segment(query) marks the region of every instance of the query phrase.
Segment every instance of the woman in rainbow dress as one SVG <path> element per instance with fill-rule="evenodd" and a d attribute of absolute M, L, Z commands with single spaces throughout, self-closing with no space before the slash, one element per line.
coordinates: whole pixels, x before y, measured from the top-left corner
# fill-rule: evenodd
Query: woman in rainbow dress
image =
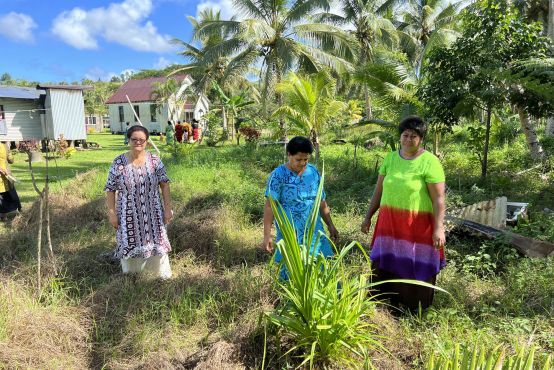
<path fill-rule="evenodd" d="M 399 126 L 401 150 L 389 153 L 384 159 L 380 169 L 377 184 L 366 215 L 361 227 L 362 232 L 368 234 L 373 216 L 379 209 L 379 213 L 371 245 L 371 258 L 375 276 L 374 281 L 397 279 L 413 279 L 434 284 L 438 273 L 445 265 L 444 249 L 445 241 L 444 221 L 445 207 L 445 178 L 443 169 L 437 157 L 422 148 L 422 142 L 426 132 L 426 125 L 421 118 L 412 116 L 403 120 Z M 411 310 L 424 309 L 432 305 L 434 289 L 421 286 L 403 283 L 386 283 L 375 287 L 396 307 L 405 306 Z"/>

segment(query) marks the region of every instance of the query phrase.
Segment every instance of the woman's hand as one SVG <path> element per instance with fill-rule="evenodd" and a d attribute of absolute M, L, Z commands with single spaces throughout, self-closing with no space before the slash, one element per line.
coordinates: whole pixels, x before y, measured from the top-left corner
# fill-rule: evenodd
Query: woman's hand
<path fill-rule="evenodd" d="M 337 243 L 339 239 L 339 233 L 337 229 L 336 229 L 334 225 L 331 225 L 328 229 L 330 235 L 330 239 L 335 243 Z"/>
<path fill-rule="evenodd" d="M 164 210 L 164 225 L 166 225 L 170 222 L 173 217 L 174 213 L 170 208 Z"/>
<path fill-rule="evenodd" d="M 119 225 L 119 221 L 116 212 L 113 210 L 112 210 L 108 212 L 108 216 L 110 224 L 116 229 L 118 229 Z"/>
<path fill-rule="evenodd" d="M 368 219 L 366 217 L 362 223 L 361 228 L 361 232 L 365 234 L 368 234 L 371 226 L 371 219 Z"/>
<path fill-rule="evenodd" d="M 442 249 L 445 245 L 445 233 L 444 228 L 441 227 L 434 231 L 432 237 L 433 242 L 433 246 L 437 249 Z"/>
<path fill-rule="evenodd" d="M 269 253 L 273 253 L 273 241 L 271 236 L 264 236 L 263 244 L 263 248 Z"/>

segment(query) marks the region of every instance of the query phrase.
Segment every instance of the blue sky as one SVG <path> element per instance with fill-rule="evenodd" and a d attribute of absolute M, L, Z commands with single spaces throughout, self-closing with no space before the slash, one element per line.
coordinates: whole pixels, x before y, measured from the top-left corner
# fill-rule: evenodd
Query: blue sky
<path fill-rule="evenodd" d="M 190 42 L 191 28 L 186 16 L 194 16 L 204 7 L 215 7 L 221 9 L 223 17 L 228 17 L 232 11 L 232 0 L 31 0 L 0 0 L 0 40 L 3 52 L 0 58 L 0 73 L 8 72 L 12 77 L 43 82 L 80 81 L 83 77 L 106 80 L 127 70 L 162 68 L 172 63 L 181 63 L 185 60 L 177 54 L 177 49 L 168 41 L 175 37 Z"/>

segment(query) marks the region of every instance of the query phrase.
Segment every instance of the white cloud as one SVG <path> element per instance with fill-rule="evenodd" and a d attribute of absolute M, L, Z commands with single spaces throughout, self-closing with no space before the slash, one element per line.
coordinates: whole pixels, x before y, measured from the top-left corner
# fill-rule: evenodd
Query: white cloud
<path fill-rule="evenodd" d="M 163 57 L 159 57 L 154 66 L 155 69 L 163 69 L 171 65 L 175 64 L 175 62 L 172 62 Z"/>
<path fill-rule="evenodd" d="M 10 13 L 0 16 L 0 34 L 14 41 L 21 42 L 33 42 L 34 38 L 32 32 L 33 29 L 37 27 L 37 25 L 31 17 L 25 14 L 20 13 L 10 12 Z"/>
<path fill-rule="evenodd" d="M 208 0 L 202 0 L 197 6 L 197 17 L 200 12 L 206 9 L 212 8 L 216 10 L 221 10 L 221 19 L 229 19 L 233 16 L 238 16 L 236 8 L 232 0 L 214 0 L 216 1 Z"/>
<path fill-rule="evenodd" d="M 138 51 L 164 53 L 173 51 L 174 47 L 170 43 L 171 37 L 167 35 L 161 35 L 151 21 L 146 20 L 153 8 L 151 0 L 125 0 L 120 3 L 112 3 L 105 7 L 95 8 L 87 11 L 77 7 L 69 11 L 65 11 L 58 15 L 53 23 L 52 32 L 70 45 L 78 49 L 98 49 L 98 37 L 103 37 L 106 41 L 117 43 Z"/>

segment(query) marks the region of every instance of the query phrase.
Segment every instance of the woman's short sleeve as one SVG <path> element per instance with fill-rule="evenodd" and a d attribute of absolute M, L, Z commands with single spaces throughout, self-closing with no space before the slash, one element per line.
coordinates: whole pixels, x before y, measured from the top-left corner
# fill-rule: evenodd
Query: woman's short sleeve
<path fill-rule="evenodd" d="M 445 176 L 443 168 L 438 158 L 431 154 L 429 162 L 430 162 L 424 177 L 426 183 L 430 184 L 434 183 L 438 183 L 445 182 Z"/>
<path fill-rule="evenodd" d="M 314 165 L 313 169 L 316 174 L 317 182 L 316 193 L 318 189 L 322 178 L 319 172 L 315 166 Z M 326 200 L 326 193 L 324 188 L 323 188 L 321 201 Z"/>
<path fill-rule="evenodd" d="M 156 157 L 155 166 L 155 173 L 157 177 L 158 181 L 158 183 L 167 183 L 171 181 L 167 175 L 166 169 L 161 159 Z"/>
<path fill-rule="evenodd" d="M 388 166 L 389 159 L 391 154 L 387 154 L 389 155 L 386 155 L 379 169 L 379 174 L 383 176 L 386 176 L 388 172 L 388 170 L 389 164 Z"/>
<path fill-rule="evenodd" d="M 118 188 L 117 181 L 119 176 L 121 176 L 120 167 L 122 164 L 120 163 L 120 159 L 118 156 L 112 163 L 109 170 L 108 177 L 104 190 L 106 192 L 114 192 L 119 189 Z"/>
<path fill-rule="evenodd" d="M 268 179 L 266 188 L 265 193 L 265 197 L 269 197 L 270 193 L 274 200 L 280 201 L 282 188 L 282 177 L 280 174 L 279 168 L 276 168 L 270 175 Z"/>

